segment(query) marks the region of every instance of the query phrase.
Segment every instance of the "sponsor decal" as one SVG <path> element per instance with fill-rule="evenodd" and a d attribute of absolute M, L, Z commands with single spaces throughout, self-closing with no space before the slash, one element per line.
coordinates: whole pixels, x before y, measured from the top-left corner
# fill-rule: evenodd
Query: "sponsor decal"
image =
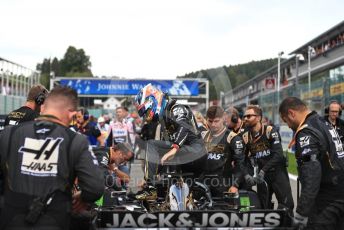
<path fill-rule="evenodd" d="M 263 158 L 269 156 L 270 154 L 270 150 L 269 149 L 259 152 L 257 152 L 255 156 L 256 156 L 257 159 Z"/>
<path fill-rule="evenodd" d="M 186 113 L 183 108 L 179 107 L 177 107 L 173 109 L 173 116 L 175 117 L 176 121 L 179 121 L 183 119 L 185 113 Z"/>
<path fill-rule="evenodd" d="M 50 132 L 50 129 L 44 128 L 43 129 L 39 129 L 35 132 L 38 134 L 43 134 L 47 132 Z"/>
<path fill-rule="evenodd" d="M 335 145 L 336 149 L 336 151 L 338 158 L 340 158 L 344 157 L 344 152 L 343 143 L 342 143 L 340 138 L 338 134 L 335 129 L 333 129 L 329 130 L 330 133 L 333 141 Z"/>
<path fill-rule="evenodd" d="M 301 154 L 301 155 L 305 155 L 310 152 L 311 152 L 311 149 L 309 148 L 307 148 L 303 150 Z"/>
<path fill-rule="evenodd" d="M 305 137 L 300 137 L 299 140 L 300 147 L 302 148 L 309 145 L 310 143 L 310 136 L 303 136 Z"/>
<path fill-rule="evenodd" d="M 243 146 L 242 141 L 237 141 L 235 142 L 236 148 L 243 148 Z"/>
<path fill-rule="evenodd" d="M 63 138 L 57 138 L 55 139 L 51 138 L 47 138 L 43 140 L 39 140 L 30 138 L 25 138 L 24 146 L 19 149 L 19 152 L 23 154 L 22 156 L 21 173 L 36 176 L 40 176 L 44 177 L 49 176 L 56 176 L 58 171 L 57 165 L 58 161 L 59 151 L 59 146 L 63 140 Z"/>
<path fill-rule="evenodd" d="M 278 134 L 279 133 L 275 132 L 271 134 L 272 138 L 278 138 Z"/>
<path fill-rule="evenodd" d="M 114 134 L 114 136 L 123 136 L 127 135 L 127 131 L 122 129 L 116 129 L 118 130 L 113 130 Z"/>
<path fill-rule="evenodd" d="M 213 153 L 208 153 L 208 158 L 206 159 L 213 160 L 220 160 L 224 155 L 225 154 Z"/>
<path fill-rule="evenodd" d="M 269 212 L 264 211 L 260 212 L 250 212 L 238 213 L 222 211 L 210 212 L 203 212 L 199 211 L 189 212 L 172 212 L 154 213 L 120 212 L 116 213 L 109 211 L 100 212 L 100 222 L 98 227 L 105 228 L 164 228 L 207 227 L 266 227 L 273 228 L 282 226 L 285 213 L 277 211 Z"/>
<path fill-rule="evenodd" d="M 18 125 L 19 123 L 19 121 L 13 120 L 9 120 L 9 125 Z"/>
<path fill-rule="evenodd" d="M 271 136 L 274 140 L 274 144 L 279 144 L 280 142 L 279 136 L 277 132 L 275 132 L 271 134 Z"/>

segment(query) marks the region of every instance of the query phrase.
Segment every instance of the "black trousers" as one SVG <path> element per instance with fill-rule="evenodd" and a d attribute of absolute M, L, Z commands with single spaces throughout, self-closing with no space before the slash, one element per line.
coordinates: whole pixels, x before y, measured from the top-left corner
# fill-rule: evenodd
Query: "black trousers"
<path fill-rule="evenodd" d="M 278 202 L 279 208 L 284 207 L 288 208 L 291 215 L 293 212 L 294 204 L 289 178 L 286 167 L 279 167 L 274 170 L 266 173 L 264 179 L 266 181 L 266 185 L 263 183 L 257 185 L 258 195 L 262 203 L 262 207 L 265 209 L 269 209 L 273 208 L 271 202 L 273 192 L 276 197 Z"/>
<path fill-rule="evenodd" d="M 315 203 L 314 212 L 310 215 L 307 227 L 306 229 L 323 230 L 340 230 L 344 229 L 344 197 L 341 199 L 334 199 L 333 197 L 323 194 L 321 190 L 320 190 L 316 199 Z"/>
<path fill-rule="evenodd" d="M 199 141 L 190 145 L 183 145 L 177 152 L 174 158 L 170 160 L 164 164 L 171 167 L 178 166 L 183 173 L 188 172 L 194 173 L 195 177 L 201 174 L 205 167 L 205 158 L 207 153 L 205 148 L 203 142 Z M 145 179 L 150 182 L 154 183 L 157 174 L 159 174 L 162 169 L 160 162 L 163 155 L 172 149 L 172 142 L 167 141 L 153 140 L 149 140 L 147 144 L 145 164 Z"/>
<path fill-rule="evenodd" d="M 34 230 L 63 230 L 58 225 L 55 219 L 47 215 L 42 215 L 38 221 L 34 226 L 30 225 L 25 222 L 25 216 L 24 214 L 20 214 L 13 217 L 12 220 L 4 229 L 9 230 L 25 230 L 29 229 Z"/>

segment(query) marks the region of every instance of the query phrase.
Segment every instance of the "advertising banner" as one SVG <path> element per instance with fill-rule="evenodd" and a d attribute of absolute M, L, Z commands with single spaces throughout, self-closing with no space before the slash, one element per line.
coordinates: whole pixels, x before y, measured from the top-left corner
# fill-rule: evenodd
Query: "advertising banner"
<path fill-rule="evenodd" d="M 59 84 L 69 86 L 73 88 L 77 91 L 79 95 L 136 95 L 138 91 L 146 85 L 150 83 L 162 91 L 167 93 L 172 96 L 199 96 L 198 81 L 196 80 L 127 80 L 93 79 L 61 79 Z"/>
<path fill-rule="evenodd" d="M 105 211 L 101 211 L 98 215 L 98 226 L 100 229 L 127 228 L 187 228 L 193 227 L 204 228 L 214 227 L 212 228 L 245 227 L 256 227 L 260 229 L 278 229 L 279 227 L 288 226 L 289 222 L 290 222 L 286 216 L 286 212 L 281 210 L 258 210 L 260 211 L 255 211 L 239 213 L 232 211 L 206 211 L 172 212 L 174 211 L 155 213 L 127 212 Z"/>

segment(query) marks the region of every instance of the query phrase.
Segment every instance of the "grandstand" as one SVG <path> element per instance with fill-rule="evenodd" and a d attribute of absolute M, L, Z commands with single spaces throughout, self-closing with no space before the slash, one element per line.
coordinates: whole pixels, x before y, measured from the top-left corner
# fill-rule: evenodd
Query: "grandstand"
<path fill-rule="evenodd" d="M 291 57 L 281 61 L 280 65 L 276 65 L 230 91 L 225 93 L 222 100 L 224 108 L 232 105 L 244 107 L 248 104 L 259 104 L 263 109 L 265 116 L 269 117 L 276 124 L 280 124 L 278 109 L 278 103 L 288 96 L 297 96 L 309 103 L 311 109 L 315 110 L 323 115 L 323 110 L 330 100 L 335 99 L 344 102 L 344 21 L 341 22 L 290 53 Z M 280 87 L 278 87 L 278 70 L 280 67 L 280 75 L 279 79 Z"/>

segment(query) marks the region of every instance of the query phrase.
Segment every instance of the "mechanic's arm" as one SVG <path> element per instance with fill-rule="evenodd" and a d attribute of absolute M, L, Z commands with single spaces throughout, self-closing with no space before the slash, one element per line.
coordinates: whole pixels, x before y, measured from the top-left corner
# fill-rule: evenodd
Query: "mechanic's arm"
<path fill-rule="evenodd" d="M 178 106 L 175 106 L 172 111 L 172 119 L 175 123 L 179 124 L 175 133 L 175 137 L 174 144 L 177 144 L 180 148 L 186 140 L 190 131 L 192 131 L 192 128 L 190 124 L 189 123 L 187 116 L 187 112 L 188 112 L 184 106 Z"/>
<path fill-rule="evenodd" d="M 113 164 L 111 164 L 110 166 L 109 164 L 109 169 L 114 172 L 115 172 L 115 173 L 119 179 L 125 183 L 129 183 L 130 179 L 130 176 L 124 172 L 120 170 L 119 170 L 117 166 Z"/>
<path fill-rule="evenodd" d="M 321 178 L 322 172 L 321 165 L 317 158 L 320 153 L 320 147 L 321 143 L 317 137 L 313 135 L 310 131 L 304 129 L 299 132 L 296 139 L 296 155 L 298 163 L 298 167 L 299 177 L 301 184 L 301 194 L 297 205 L 296 212 L 303 216 L 308 216 L 314 203 L 320 187 Z"/>
<path fill-rule="evenodd" d="M 97 141 L 98 141 L 100 146 L 105 146 L 105 141 L 101 134 L 101 133 L 97 126 L 93 126 L 92 129 L 92 134 L 95 138 L 96 136 Z"/>
<path fill-rule="evenodd" d="M 232 155 L 234 171 L 234 179 L 233 183 L 232 183 L 234 187 L 239 188 L 239 185 L 243 183 L 246 180 L 244 179 L 246 175 L 249 175 L 249 171 L 246 164 L 245 160 L 246 156 L 247 155 L 249 150 L 245 146 L 244 142 L 241 136 L 235 136 L 231 141 L 230 145 L 233 153 Z"/>
<path fill-rule="evenodd" d="M 82 201 L 89 202 L 93 202 L 100 198 L 104 191 L 104 176 L 103 172 L 98 164 L 98 162 L 94 155 L 88 150 L 88 141 L 84 136 L 77 134 L 73 140 L 71 151 L 69 154 L 73 154 L 73 159 L 74 165 L 75 175 L 78 179 L 78 182 L 82 192 L 81 197 Z"/>
<path fill-rule="evenodd" d="M 281 166 L 281 165 L 285 166 L 285 160 L 286 160 L 283 154 L 283 149 L 281 143 L 281 139 L 280 135 L 276 129 L 274 128 L 272 128 L 269 138 L 270 146 L 270 153 L 272 157 L 271 158 L 263 167 L 262 169 L 265 173 L 270 169 L 274 167 Z"/>
<path fill-rule="evenodd" d="M 247 170 L 245 166 L 244 165 L 245 158 L 244 147 L 244 143 L 241 136 L 236 135 L 231 141 L 230 146 L 232 150 L 233 155 L 232 156 L 234 166 L 233 169 L 234 174 L 235 178 L 239 178 L 242 174 L 246 172 L 247 175 Z"/>

